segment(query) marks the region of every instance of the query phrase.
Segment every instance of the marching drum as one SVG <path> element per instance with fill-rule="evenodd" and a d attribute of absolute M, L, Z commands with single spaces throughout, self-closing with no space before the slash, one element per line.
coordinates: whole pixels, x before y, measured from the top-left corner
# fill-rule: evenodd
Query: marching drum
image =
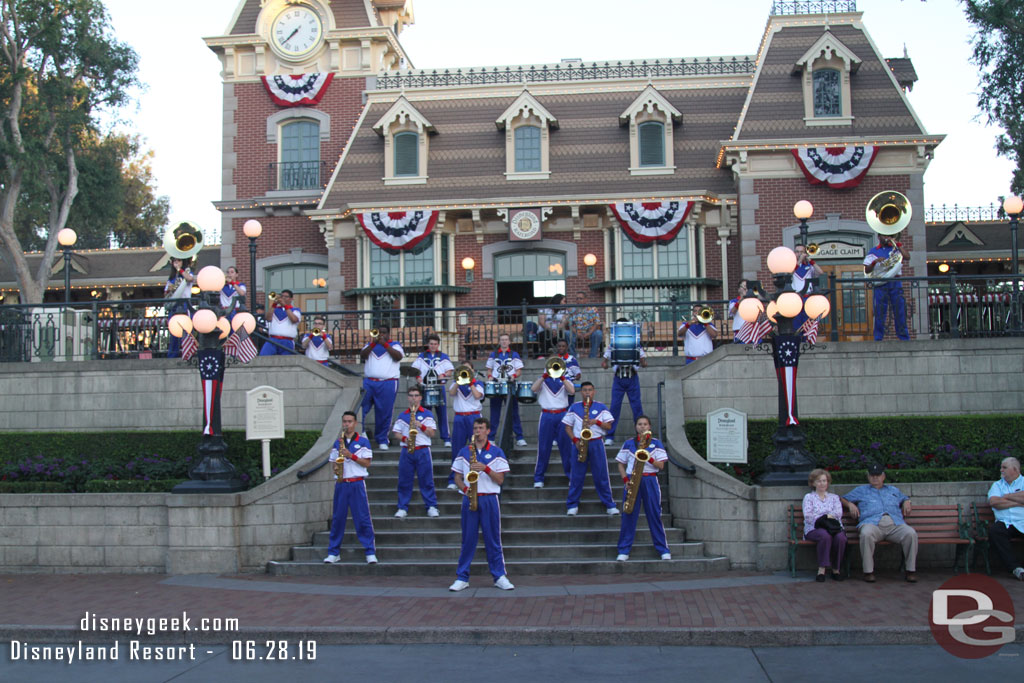
<path fill-rule="evenodd" d="M 516 393 L 516 397 L 520 403 L 528 404 L 536 402 L 537 398 L 535 393 L 532 389 L 532 383 L 530 382 L 523 381 L 517 383 Z"/>
<path fill-rule="evenodd" d="M 507 396 L 509 393 L 509 381 L 497 381 L 496 384 L 496 396 Z"/>
<path fill-rule="evenodd" d="M 428 408 L 435 408 L 441 405 L 442 401 L 441 388 L 436 385 L 425 386 L 423 393 L 423 405 Z"/>
<path fill-rule="evenodd" d="M 488 380 L 485 384 L 485 398 L 495 398 L 498 394 L 498 382 L 492 380 Z"/>
<path fill-rule="evenodd" d="M 640 325 L 632 323 L 615 323 L 612 327 L 612 332 L 610 340 L 612 362 L 623 363 L 638 363 L 640 359 Z"/>

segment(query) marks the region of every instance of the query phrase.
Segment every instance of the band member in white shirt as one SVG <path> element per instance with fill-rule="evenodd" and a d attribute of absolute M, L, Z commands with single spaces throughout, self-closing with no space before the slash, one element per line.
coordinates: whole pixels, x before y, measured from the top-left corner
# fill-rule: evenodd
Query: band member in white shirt
<path fill-rule="evenodd" d="M 490 378 L 497 381 L 503 381 L 507 383 L 508 391 L 508 398 L 511 402 L 510 409 L 513 421 L 513 431 L 516 437 L 516 446 L 527 446 L 524 436 L 519 411 L 519 404 L 515 394 L 515 382 L 524 367 L 523 361 L 518 353 L 510 349 L 510 335 L 502 333 L 499 337 L 499 348 L 491 353 L 487 361 L 486 367 L 490 370 Z M 493 440 L 497 429 L 505 396 L 497 396 L 490 399 L 490 420 L 492 433 L 488 436 Z"/>
<path fill-rule="evenodd" d="M 303 335 L 302 344 L 306 357 L 324 365 L 329 365 L 329 357 L 330 353 L 333 349 L 333 338 L 326 332 L 326 320 L 321 316 L 315 316 L 313 329 L 320 331 L 315 336 L 312 330 Z"/>
<path fill-rule="evenodd" d="M 403 518 L 407 516 L 413 489 L 413 477 L 418 480 L 420 493 L 424 503 L 428 517 L 438 517 L 437 501 L 433 478 L 433 468 L 430 444 L 436 429 L 436 423 L 432 413 L 421 406 L 422 394 L 418 386 L 414 386 L 407 391 L 409 406 L 395 421 L 393 431 L 400 437 L 402 444 L 398 470 L 398 509 L 394 517 Z M 414 443 L 409 441 L 410 431 L 414 426 L 417 431 Z"/>
<path fill-rule="evenodd" d="M 542 411 L 540 418 L 538 432 L 538 447 L 537 460 L 534 475 L 534 488 L 543 488 L 553 442 L 557 443 L 565 475 L 569 476 L 571 469 L 571 459 L 577 457 L 570 437 L 561 425 L 569 404 L 569 397 L 575 393 L 575 388 L 566 368 L 560 377 L 552 378 L 546 371 L 533 383 L 532 387 Z M 563 339 L 559 345 L 565 344 Z"/>
<path fill-rule="evenodd" d="M 388 434 L 397 393 L 401 361 L 404 356 L 404 351 L 400 344 L 389 339 L 390 328 L 386 325 L 378 325 L 378 335 L 370 340 L 361 351 L 360 356 L 364 364 L 364 398 L 361 406 L 364 429 L 368 430 L 367 416 L 372 408 L 374 412 L 375 429 L 374 438 L 379 450 L 386 451 L 388 447 Z"/>
<path fill-rule="evenodd" d="M 482 416 L 481 409 L 484 396 L 484 384 L 475 377 L 471 376 L 469 382 L 460 384 L 457 378 L 451 382 L 448 388 L 448 393 L 452 398 L 453 417 L 452 436 L 453 451 L 452 460 L 453 464 L 459 452 L 472 436 L 474 420 Z M 447 489 L 457 489 L 454 480 L 454 470 L 449 475 Z M 472 371 L 474 366 L 467 360 L 462 363 Z"/>
<path fill-rule="evenodd" d="M 376 564 L 374 532 L 364 479 L 372 460 L 372 453 L 369 442 L 357 432 L 357 414 L 347 410 L 342 417 L 342 432 L 335 442 L 330 455 L 330 463 L 336 463 L 344 449 L 347 453 L 342 466 L 342 476 L 336 478 L 328 554 L 323 562 L 332 564 L 340 561 L 340 550 L 349 510 L 351 510 L 357 537 L 365 551 L 366 563 Z"/>
<path fill-rule="evenodd" d="M 447 420 L 447 409 L 444 389 L 444 384 L 452 375 L 454 367 L 448 355 L 439 351 L 440 337 L 435 332 L 427 336 L 428 345 L 427 350 L 420 353 L 417 359 L 411 364 L 418 372 L 417 382 L 423 386 L 433 379 L 441 389 L 440 402 L 437 406 L 430 406 L 437 420 L 440 437 L 444 442 L 445 447 L 452 447 Z"/>
<path fill-rule="evenodd" d="M 635 420 L 636 437 L 626 441 L 616 457 L 619 473 L 624 485 L 623 496 L 624 506 L 627 497 L 630 478 L 638 462 L 635 456 L 638 449 L 638 444 L 649 438 L 645 449 L 651 457 L 643 466 L 638 493 L 631 512 L 623 511 L 618 544 L 618 561 L 628 560 L 635 537 L 641 507 L 647 520 L 653 544 L 661 559 L 670 560 L 671 556 L 667 543 L 667 539 L 661 516 L 661 493 L 657 475 L 664 468 L 668 458 L 666 450 L 660 440 L 650 435 L 651 425 L 649 418 L 642 415 Z"/>
<path fill-rule="evenodd" d="M 607 458 L 602 440 L 607 429 L 611 427 L 613 419 L 605 405 L 593 400 L 595 391 L 593 383 L 586 381 L 581 385 L 582 401 L 574 403 L 567 411 L 562 421 L 578 452 L 584 448 L 581 443 L 582 429 L 589 428 L 592 434 L 586 448 L 586 455 L 582 463 L 577 456 L 572 459 L 567 504 L 567 515 L 577 515 L 585 476 L 588 468 L 590 469 L 595 489 L 601 502 L 609 515 L 616 515 L 620 513 L 614 502 L 610 487 Z M 589 402 L 589 413 L 584 411 Z"/>
<path fill-rule="evenodd" d="M 268 334 L 271 340 L 264 344 L 260 352 L 260 356 L 283 355 L 290 355 L 294 348 L 295 341 L 298 331 L 298 326 L 301 320 L 301 310 L 292 304 L 293 293 L 289 290 L 283 290 L 274 301 L 268 320 Z"/>

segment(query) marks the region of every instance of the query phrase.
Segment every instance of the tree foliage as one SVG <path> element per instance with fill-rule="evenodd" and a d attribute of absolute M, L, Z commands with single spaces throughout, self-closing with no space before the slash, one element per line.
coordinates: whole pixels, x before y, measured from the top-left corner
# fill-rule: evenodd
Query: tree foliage
<path fill-rule="evenodd" d="M 106 10 L 100 0 L 0 0 L 0 189 L 0 239 L 17 277 L 22 303 L 40 302 L 57 245 L 56 234 L 66 225 L 79 187 L 78 159 L 95 127 L 95 117 L 104 109 L 120 107 L 127 101 L 129 89 L 136 84 L 137 55 L 131 48 L 113 38 Z M 43 258 L 34 274 L 30 271 L 15 225 L 23 189 L 40 186 L 46 191 L 26 202 L 46 214 L 46 239 Z"/>
<path fill-rule="evenodd" d="M 998 154 L 1011 160 L 1016 166 L 1010 188 L 1018 195 L 1024 194 L 1024 0 L 964 0 L 965 14 L 977 31 L 973 39 L 973 61 L 981 70 L 979 80 L 980 88 L 978 103 L 990 122 L 998 125 L 1006 131 L 997 137 L 995 146 Z"/>

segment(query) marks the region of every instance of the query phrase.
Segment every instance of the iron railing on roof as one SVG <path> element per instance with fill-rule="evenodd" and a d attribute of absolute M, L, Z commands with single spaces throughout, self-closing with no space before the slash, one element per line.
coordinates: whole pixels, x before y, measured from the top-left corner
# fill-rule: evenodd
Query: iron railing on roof
<path fill-rule="evenodd" d="M 575 63 L 509 66 L 503 67 L 409 71 L 402 73 L 386 73 L 378 76 L 376 90 L 419 88 L 454 87 L 473 85 L 507 84 L 663 77 L 753 74 L 756 64 L 748 55 L 742 57 L 696 58 L 692 59 L 589 63 Z"/>
<path fill-rule="evenodd" d="M 773 0 L 771 14 L 778 15 L 819 14 L 832 13 L 857 12 L 856 0 Z"/>
<path fill-rule="evenodd" d="M 993 203 L 987 206 L 962 207 L 955 204 L 951 206 L 940 206 L 932 205 L 925 209 L 925 223 L 951 223 L 959 221 L 969 222 L 990 221 L 1000 221 L 1007 220 L 1007 216 L 1001 205 Z"/>

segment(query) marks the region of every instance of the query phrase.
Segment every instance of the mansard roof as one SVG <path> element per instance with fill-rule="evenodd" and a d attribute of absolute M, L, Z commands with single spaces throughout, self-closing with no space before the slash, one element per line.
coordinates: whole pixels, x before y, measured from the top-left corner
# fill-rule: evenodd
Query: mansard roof
<path fill-rule="evenodd" d="M 341 29 L 380 26 L 379 16 L 369 0 L 331 0 L 330 5 L 333 15 L 335 28 Z M 228 28 L 227 33 L 231 35 L 246 35 L 256 33 L 257 29 L 257 19 L 264 4 L 263 0 L 240 0 L 232 23 Z"/>

